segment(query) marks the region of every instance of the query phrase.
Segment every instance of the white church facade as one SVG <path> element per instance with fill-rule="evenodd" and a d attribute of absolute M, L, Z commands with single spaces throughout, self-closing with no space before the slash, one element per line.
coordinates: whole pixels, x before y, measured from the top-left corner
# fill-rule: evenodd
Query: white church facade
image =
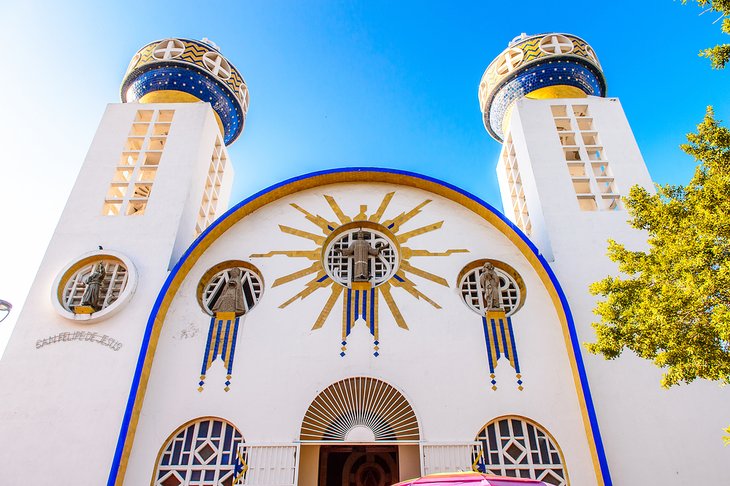
<path fill-rule="evenodd" d="M 211 42 L 175 38 L 149 43 L 134 55 L 121 87 L 122 103 L 108 105 L 0 365 L 0 444 L 0 484 L 52 481 L 58 484 L 172 485 L 384 486 L 429 473 L 472 469 L 564 486 L 722 484 L 730 475 L 728 452 L 719 439 L 730 409 L 726 393 L 710 382 L 661 391 L 656 368 L 630 355 L 611 363 L 585 353 L 583 343 L 594 340 L 589 284 L 617 270 L 604 254 L 608 237 L 642 248 L 644 236 L 629 227 L 620 198 L 634 185 L 653 185 L 618 98 L 606 98 L 606 84 L 597 56 L 585 41 L 567 33 L 517 37 L 487 68 L 478 90 L 486 130 L 503 146 L 496 168 L 505 214 L 464 190 L 431 177 L 395 169 L 341 168 L 296 176 L 229 205 L 234 170 L 226 149 L 243 131 L 250 94 L 240 73 Z"/>

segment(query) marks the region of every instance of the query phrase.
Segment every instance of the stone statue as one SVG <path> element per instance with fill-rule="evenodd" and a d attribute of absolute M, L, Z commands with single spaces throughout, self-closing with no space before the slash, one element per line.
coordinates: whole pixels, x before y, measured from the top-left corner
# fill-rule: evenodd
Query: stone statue
<path fill-rule="evenodd" d="M 242 284 L 242 272 L 240 268 L 234 267 L 229 272 L 229 278 L 226 284 L 213 306 L 212 310 L 217 313 L 222 312 L 233 312 L 239 315 L 245 313 L 244 298 Z"/>
<path fill-rule="evenodd" d="M 479 279 L 480 285 L 482 289 L 484 306 L 485 310 L 497 310 L 502 309 L 499 277 L 491 263 L 487 262 L 482 267 Z"/>
<path fill-rule="evenodd" d="M 97 311 L 101 309 L 103 302 L 100 302 L 100 294 L 101 286 L 106 274 L 103 262 L 99 262 L 93 269 L 91 274 L 84 278 L 83 282 L 86 286 L 81 301 L 81 306 L 88 306 Z"/>
<path fill-rule="evenodd" d="M 335 252 L 347 257 L 354 256 L 354 266 L 352 278 L 352 282 L 366 282 L 370 280 L 372 276 L 369 267 L 369 256 L 379 256 L 383 248 L 374 248 L 365 240 L 366 234 L 362 231 L 356 232 L 356 238 L 347 249 L 336 249 Z"/>

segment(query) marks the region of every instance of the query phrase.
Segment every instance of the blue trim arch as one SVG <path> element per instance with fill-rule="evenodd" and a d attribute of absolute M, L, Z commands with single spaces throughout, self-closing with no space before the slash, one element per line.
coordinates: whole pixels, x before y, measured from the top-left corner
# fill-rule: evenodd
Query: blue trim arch
<path fill-rule="evenodd" d="M 408 186 L 407 181 L 421 182 L 425 185 L 435 185 L 461 196 L 469 203 L 466 207 L 476 212 L 481 209 L 497 219 L 512 231 L 512 235 L 527 247 L 549 279 L 557 295 L 565 317 L 578 379 L 595 449 L 593 453 L 597 462 L 597 479 L 607 486 L 613 486 L 595 411 L 573 317 L 566 297 L 554 273 L 538 249 L 521 230 L 512 223 L 500 212 L 483 200 L 454 185 L 425 175 L 394 169 L 362 167 L 358 168 L 342 168 L 319 171 L 292 178 L 271 186 L 243 200 L 230 209 L 213 223 L 193 242 L 170 272 L 157 297 L 148 319 L 120 430 L 107 484 L 111 486 L 121 484 L 124 479 L 122 465 L 126 466 L 125 452 L 131 449 L 133 438 L 129 431 L 136 427 L 136 418 L 141 406 L 140 392 L 145 393 L 141 386 L 145 382 L 144 373 L 151 364 L 149 353 L 158 315 L 163 308 L 168 294 L 180 275 L 184 275 L 195 260 L 195 254 L 203 250 L 203 242 L 212 235 L 220 234 L 237 221 L 226 222 L 230 217 L 250 204 L 258 203 L 262 206 L 287 194 L 297 192 L 308 188 L 331 183 L 354 181 L 366 182 L 378 179 L 367 175 L 380 175 L 391 180 L 381 182 L 401 183 Z M 293 187 L 289 193 L 281 193 L 288 186 Z"/>

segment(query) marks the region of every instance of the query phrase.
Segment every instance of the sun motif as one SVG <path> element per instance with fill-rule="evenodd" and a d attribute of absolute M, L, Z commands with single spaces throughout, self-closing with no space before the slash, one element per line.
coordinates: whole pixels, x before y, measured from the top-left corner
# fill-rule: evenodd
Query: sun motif
<path fill-rule="evenodd" d="M 325 199 L 339 223 L 312 213 L 294 203 L 289 205 L 303 214 L 305 219 L 320 229 L 321 235 L 279 224 L 280 231 L 314 242 L 316 248 L 309 250 L 275 250 L 267 253 L 251 254 L 251 258 L 265 258 L 282 255 L 292 258 L 302 258 L 312 261 L 311 265 L 276 279 L 271 287 L 276 287 L 313 274 L 300 291 L 278 307 L 283 309 L 298 300 L 302 300 L 321 289 L 330 289 L 330 294 L 311 329 L 315 330 L 322 327 L 338 301 L 342 296 L 343 307 L 341 356 L 345 356 L 348 335 L 357 321 L 364 321 L 374 339 L 374 356 L 379 356 L 378 305 L 381 295 L 397 325 L 407 331 L 408 326 L 393 296 L 392 288 L 401 288 L 416 299 L 425 301 L 435 308 L 440 309 L 440 305 L 420 291 L 408 275 L 415 275 L 448 288 L 446 279 L 415 266 L 410 260 L 416 257 L 444 257 L 469 251 L 465 249 L 450 249 L 438 252 L 404 246 L 409 241 L 421 235 L 440 229 L 445 221 L 438 221 L 409 231 L 401 232 L 402 226 L 420 213 L 433 200 L 427 199 L 409 211 L 403 212 L 392 218 L 382 221 L 395 192 L 386 193 L 375 212 L 368 215 L 368 205 L 360 205 L 359 213 L 352 217 L 345 214 L 333 197 L 325 195 Z M 347 249 L 357 237 L 358 232 L 371 248 L 368 266 L 370 275 L 366 282 L 355 279 L 352 260 L 345 255 Z"/>

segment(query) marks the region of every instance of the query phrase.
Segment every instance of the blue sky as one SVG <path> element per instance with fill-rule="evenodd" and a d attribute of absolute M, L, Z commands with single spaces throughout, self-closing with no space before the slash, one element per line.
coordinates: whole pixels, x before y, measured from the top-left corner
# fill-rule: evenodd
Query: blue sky
<path fill-rule="evenodd" d="M 593 45 L 607 76 L 609 96 L 620 98 L 654 181 L 661 183 L 686 183 L 695 164 L 677 148 L 702 117 L 707 105 L 714 105 L 719 118 L 730 121 L 730 70 L 713 72 L 698 50 L 730 39 L 720 33 L 716 15 L 673 0 L 594 2 L 390 1 L 344 2 L 306 1 L 172 2 L 12 2 L 0 0 L 0 34 L 6 54 L 0 85 L 4 98 L 0 118 L 1 165 L 0 200 L 3 230 L 0 236 L 0 297 L 16 304 L 13 316 L 0 326 L 0 350 L 33 278 L 106 104 L 119 101 L 119 86 L 127 64 L 138 48 L 153 40 L 175 36 L 212 39 L 243 74 L 251 91 L 251 104 L 244 134 L 229 150 L 237 171 L 232 203 L 277 181 L 314 170 L 346 166 L 386 166 L 419 172 L 452 182 L 501 208 L 494 169 L 500 146 L 483 130 L 476 92 L 483 70 L 516 34 L 553 31 L 577 34 Z"/>

